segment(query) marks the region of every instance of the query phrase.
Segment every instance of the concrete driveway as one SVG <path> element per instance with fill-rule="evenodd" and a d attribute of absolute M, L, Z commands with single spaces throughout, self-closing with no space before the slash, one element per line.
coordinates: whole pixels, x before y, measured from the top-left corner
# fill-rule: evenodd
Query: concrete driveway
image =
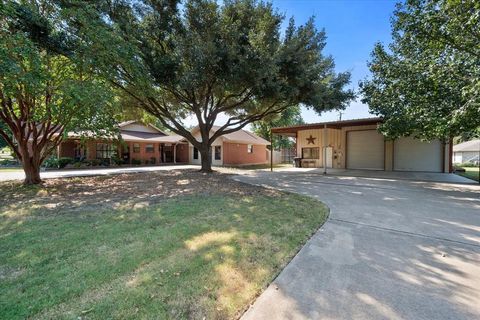
<path fill-rule="evenodd" d="M 354 177 L 347 174 L 332 176 L 323 176 L 317 172 L 258 172 L 254 174 L 235 177 L 240 181 L 268 186 L 312 196 L 326 203 L 331 209 L 329 221 L 314 235 L 276 279 L 245 314 L 242 319 L 466 319 L 480 319 L 480 186 L 474 185 L 408 180 L 402 180 L 397 177 Z M 444 175 L 447 182 L 450 176 Z"/>

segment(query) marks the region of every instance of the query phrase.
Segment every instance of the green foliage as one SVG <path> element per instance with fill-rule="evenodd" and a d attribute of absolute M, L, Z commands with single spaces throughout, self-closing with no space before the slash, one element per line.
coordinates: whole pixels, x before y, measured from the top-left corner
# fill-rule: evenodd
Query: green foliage
<path fill-rule="evenodd" d="M 353 97 L 353 91 L 343 89 L 350 81 L 350 73 L 335 73 L 333 59 L 322 54 L 326 41 L 325 32 L 316 30 L 313 19 L 302 26 L 295 26 L 292 18 L 283 38 L 280 31 L 284 17 L 273 8 L 271 4 L 250 0 L 236 1 L 190 0 L 183 3 L 183 10 L 179 10 L 178 1 L 120 1 L 104 10 L 86 3 L 78 8 L 83 12 L 72 14 L 76 19 L 83 19 L 79 33 L 90 42 L 96 65 L 103 65 L 103 71 L 121 91 L 127 104 L 139 106 L 159 119 L 166 128 L 185 137 L 201 151 L 207 152 L 212 142 L 221 135 L 242 129 L 248 124 L 274 114 L 282 112 L 285 108 L 302 104 L 319 112 L 327 110 L 344 108 Z M 198 122 L 202 138 L 198 142 L 182 122 L 188 117 L 194 117 Z M 229 117 L 227 123 L 209 137 L 210 128 L 221 113 Z"/>
<path fill-rule="evenodd" d="M 132 159 L 131 162 L 132 165 L 141 165 L 141 160 L 136 159 Z"/>
<path fill-rule="evenodd" d="M 0 135 L 0 149 L 2 149 L 7 146 L 7 143 L 5 139 Z M 1 119 L 0 120 L 0 130 L 7 132 L 8 130 L 6 124 L 3 123 Z"/>
<path fill-rule="evenodd" d="M 56 168 L 60 169 L 65 168 L 68 164 L 72 164 L 75 162 L 73 158 L 67 157 L 63 157 L 57 158 L 56 156 L 52 156 L 44 161 L 44 164 L 45 168 Z"/>
<path fill-rule="evenodd" d="M 39 0 L 30 2 L 3 2 L 0 6 L 0 96 L 0 134 L 13 149 L 25 168 L 28 180 L 32 170 L 37 172 L 42 162 L 61 141 L 68 131 L 73 131 L 79 134 L 98 135 L 105 136 L 115 132 L 115 122 L 113 116 L 113 95 L 109 83 L 100 77 L 94 66 L 84 53 L 89 45 L 79 40 L 72 29 L 64 11 L 55 1 Z M 39 176 L 33 181 L 28 182 L 39 183 Z"/>
<path fill-rule="evenodd" d="M 301 115 L 301 110 L 299 106 L 293 106 L 288 108 L 287 108 L 281 113 L 270 117 L 252 124 L 253 131 L 258 135 L 270 141 L 271 128 L 288 126 L 304 124 L 305 123 Z M 291 148 L 294 143 L 291 139 L 274 135 L 274 149 Z"/>
<path fill-rule="evenodd" d="M 363 94 L 363 102 L 369 105 L 371 112 L 385 118 L 381 130 L 387 135 L 394 138 L 399 136 L 412 134 L 425 139 L 452 137 L 476 130 L 480 125 L 480 48 L 479 44 L 480 34 L 480 7 L 478 1 L 473 0 L 459 1 L 437 0 L 425 1 L 409 0 L 404 4 L 398 4 L 392 23 L 393 43 L 387 48 L 380 44 L 375 45 L 369 67 L 373 77 L 361 83 L 361 90 Z"/>

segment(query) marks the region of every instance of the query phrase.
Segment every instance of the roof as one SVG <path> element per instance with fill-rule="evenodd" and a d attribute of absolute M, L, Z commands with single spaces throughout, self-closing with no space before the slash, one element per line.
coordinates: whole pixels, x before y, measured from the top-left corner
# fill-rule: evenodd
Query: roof
<path fill-rule="evenodd" d="M 476 140 L 467 141 L 453 146 L 453 152 L 480 152 L 480 139 L 476 139 Z"/>
<path fill-rule="evenodd" d="M 239 130 L 234 132 L 222 135 L 221 137 L 228 142 L 232 142 L 248 144 L 257 145 L 270 145 L 269 141 L 260 137 L 249 131 L 245 130 Z M 211 131 L 216 132 L 221 126 L 213 126 Z M 198 130 L 198 125 L 190 131 L 193 133 Z"/>
<path fill-rule="evenodd" d="M 325 128 L 323 127 L 331 128 L 335 128 L 337 129 L 348 126 L 356 126 L 367 125 L 378 124 L 382 122 L 382 118 L 375 117 L 373 118 L 365 118 L 346 120 L 316 123 L 306 124 L 284 127 L 280 127 L 272 128 L 272 132 L 275 133 L 287 135 L 293 135 L 297 132 L 303 130 Z"/>
<path fill-rule="evenodd" d="M 123 140 L 128 141 L 152 142 L 169 143 L 178 143 L 184 141 L 184 137 L 177 135 L 166 135 L 153 133 L 134 131 L 125 130 L 121 130 L 121 136 Z"/>
<path fill-rule="evenodd" d="M 163 131 L 152 124 L 148 123 L 143 123 L 142 121 L 136 120 L 128 120 L 130 121 L 125 121 L 118 124 L 118 126 L 121 130 L 121 128 L 131 124 L 137 123 L 142 125 L 150 127 L 161 133 L 165 135 L 169 135 Z"/>

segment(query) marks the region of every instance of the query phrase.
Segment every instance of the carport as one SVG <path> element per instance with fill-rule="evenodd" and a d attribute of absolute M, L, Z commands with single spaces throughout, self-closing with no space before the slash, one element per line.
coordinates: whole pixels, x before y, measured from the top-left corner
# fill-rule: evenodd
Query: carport
<path fill-rule="evenodd" d="M 296 155 L 302 167 L 308 167 L 323 168 L 325 174 L 328 168 L 341 169 L 370 170 L 396 171 L 441 172 L 447 173 L 452 171 L 452 166 L 450 141 L 446 142 L 439 140 L 427 142 L 409 137 L 405 137 L 394 140 L 386 139 L 377 129 L 382 120 L 381 118 L 368 118 L 361 119 L 327 122 L 285 127 L 271 128 L 271 142 L 273 146 L 273 136 L 281 136 L 294 138 Z M 273 171 L 273 153 L 271 153 L 271 171 Z"/>

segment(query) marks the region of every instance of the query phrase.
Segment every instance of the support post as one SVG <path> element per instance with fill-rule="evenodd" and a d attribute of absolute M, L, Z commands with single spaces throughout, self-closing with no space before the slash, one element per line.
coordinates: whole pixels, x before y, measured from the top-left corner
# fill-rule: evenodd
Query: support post
<path fill-rule="evenodd" d="M 176 146 L 178 145 L 174 144 L 173 147 L 173 161 L 175 165 L 176 163 Z"/>
<path fill-rule="evenodd" d="M 323 145 L 323 151 L 324 149 L 323 156 L 323 164 L 324 170 L 323 174 L 326 175 L 327 173 L 327 136 L 327 126 L 328 125 L 324 124 Z"/>
<path fill-rule="evenodd" d="M 270 148 L 271 146 L 270 153 L 270 171 L 273 172 L 273 154 L 274 150 L 273 141 L 273 133 L 271 129 L 270 132 L 270 144 L 271 142 Z"/>

